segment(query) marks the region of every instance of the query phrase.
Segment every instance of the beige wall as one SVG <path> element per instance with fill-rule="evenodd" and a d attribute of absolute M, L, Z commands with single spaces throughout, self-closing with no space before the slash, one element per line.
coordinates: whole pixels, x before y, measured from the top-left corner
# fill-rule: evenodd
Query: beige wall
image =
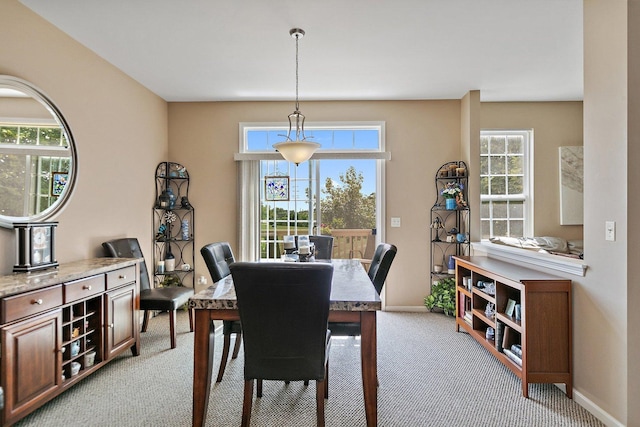
<path fill-rule="evenodd" d="M 584 5 L 584 107 L 585 225 L 585 259 L 589 266 L 586 276 L 574 286 L 574 346 L 575 390 L 591 400 L 625 426 L 640 425 L 638 417 L 634 422 L 627 418 L 629 409 L 638 402 L 630 402 L 627 393 L 628 381 L 638 381 L 639 377 L 631 378 L 628 374 L 628 361 L 638 358 L 637 353 L 628 358 L 628 333 L 637 333 L 637 327 L 628 330 L 627 305 L 637 311 L 638 300 L 628 301 L 627 286 L 637 286 L 637 281 L 629 284 L 627 272 L 628 257 L 627 194 L 628 166 L 638 160 L 628 158 L 627 127 L 629 123 L 627 97 L 627 0 L 585 0 Z M 604 241 L 604 225 L 607 220 L 616 221 L 616 242 Z M 578 357 L 583 354 L 589 354 L 588 358 Z"/>
<path fill-rule="evenodd" d="M 560 226 L 558 147 L 583 145 L 582 102 L 542 102 L 538 103 L 481 103 L 481 129 L 534 129 L 534 236 L 559 236 L 568 239 L 583 239 L 582 226 L 570 225 Z"/>
<path fill-rule="evenodd" d="M 442 163 L 459 158 L 460 124 L 460 101 L 303 102 L 300 107 L 309 121 L 373 120 L 386 121 L 386 147 L 393 157 L 386 165 L 386 217 L 402 217 L 402 228 L 386 228 L 385 240 L 399 246 L 399 252 L 387 281 L 386 306 L 422 306 L 422 300 L 428 292 L 429 251 L 428 238 L 429 210 L 435 199 L 434 173 Z M 289 102 L 232 102 L 228 103 L 170 103 L 169 110 L 171 157 L 187 166 L 193 181 L 191 197 L 196 209 L 197 247 L 213 241 L 228 240 L 237 249 L 236 206 L 236 166 L 232 155 L 238 151 L 238 122 L 282 122 L 291 111 L 293 104 Z M 205 269 L 202 260 L 197 258 L 196 269 L 201 274 Z"/>
<path fill-rule="evenodd" d="M 12 75 L 28 81 L 37 86 L 54 101 L 66 118 L 77 143 L 78 161 L 78 174 L 77 185 L 66 208 L 52 220 L 59 221 L 56 246 L 58 261 L 64 262 L 101 255 L 101 242 L 112 237 L 139 236 L 145 254 L 151 254 L 151 208 L 155 196 L 154 173 L 156 164 L 167 157 L 167 106 L 164 101 L 33 13 L 15 0 L 1 0 L 0 9 L 3 23 L 0 27 L 0 74 Z M 15 262 L 14 230 L 0 229 L 0 273 L 10 273 Z"/>
<path fill-rule="evenodd" d="M 640 159 L 640 119 L 640 105 L 638 101 L 640 97 L 640 50 L 638 44 L 640 40 L 640 0 L 628 1 L 628 50 L 628 86 L 627 90 L 629 102 L 628 109 L 628 117 L 637 118 L 628 122 L 628 139 L 627 150 L 628 156 L 627 175 L 627 199 L 628 204 L 627 213 L 628 218 L 640 218 L 640 200 L 637 196 L 638 191 L 637 187 L 640 182 L 640 168 L 628 166 L 637 164 Z M 636 404 L 640 399 L 640 336 L 636 327 L 640 324 L 640 311 L 637 306 L 640 301 L 640 287 L 636 278 L 637 273 L 634 266 L 640 265 L 640 238 L 629 238 L 627 242 L 627 278 L 633 278 L 627 281 L 627 334 L 628 338 L 627 359 L 627 382 L 628 392 L 627 401 L 635 404 L 628 404 L 627 422 L 629 426 L 640 425 L 640 405 Z M 629 236 L 640 236 L 640 222 L 631 220 L 627 225 Z"/>
<path fill-rule="evenodd" d="M 0 74 L 10 74 L 33 82 L 53 99 L 66 117 L 78 144 L 79 166 L 78 186 L 67 208 L 54 219 L 60 222 L 57 247 L 60 262 L 100 255 L 100 242 L 111 237 L 138 236 L 149 261 L 151 250 L 151 207 L 154 201 L 153 173 L 158 162 L 168 159 L 185 163 L 193 179 L 191 199 L 196 208 L 197 246 L 216 240 L 228 240 L 237 247 L 236 208 L 236 165 L 232 158 L 238 147 L 238 121 L 282 121 L 292 109 L 292 103 L 178 103 L 170 105 L 32 13 L 15 0 L 1 0 L 0 8 L 3 24 L 0 28 Z M 638 135 L 634 121 L 628 124 L 627 117 L 639 115 L 627 105 L 626 42 L 626 0 L 586 0 L 585 5 L 585 91 L 584 114 L 585 175 L 585 241 L 589 270 L 586 277 L 574 280 L 574 359 L 576 400 L 595 404 L 590 409 L 609 421 L 640 425 L 639 409 L 630 405 L 638 395 L 638 333 L 627 324 L 639 325 L 637 284 L 628 284 L 627 271 L 639 255 L 637 239 L 625 238 L 639 226 L 627 223 L 627 215 L 637 215 L 638 199 L 632 191 L 637 180 L 637 168 L 627 168 L 628 162 L 639 160 L 638 145 L 627 144 L 627 126 Z M 386 169 L 386 217 L 402 217 L 402 228 L 387 228 L 385 240 L 398 244 L 399 253 L 388 281 L 387 306 L 421 307 L 428 285 L 428 234 L 429 210 L 435 198 L 433 174 L 442 163 L 463 156 L 461 134 L 464 130 L 462 101 L 368 102 L 303 102 L 301 106 L 310 121 L 385 120 L 387 147 L 393 156 Z M 580 144 L 579 103 L 481 104 L 481 128 L 533 127 L 536 131 L 536 204 L 553 206 L 552 226 L 536 224 L 539 234 L 550 234 L 557 227 L 557 146 Z M 14 232 L 0 229 L 0 273 L 10 273 L 14 260 Z M 618 225 L 618 241 L 604 242 L 604 220 L 615 220 Z M 617 183 L 626 195 L 628 171 L 630 202 L 614 196 L 610 184 Z M 565 136 L 552 142 L 544 134 Z M 204 268 L 199 258 L 196 267 L 200 274 Z M 535 215 L 544 219 L 547 209 Z M 552 177 L 543 185 L 537 180 Z"/>

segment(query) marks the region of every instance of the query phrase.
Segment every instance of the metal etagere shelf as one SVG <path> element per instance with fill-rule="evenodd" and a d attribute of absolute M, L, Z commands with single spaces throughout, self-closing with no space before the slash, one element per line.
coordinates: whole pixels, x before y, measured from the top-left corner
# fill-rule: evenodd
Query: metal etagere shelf
<path fill-rule="evenodd" d="M 468 184 L 469 170 L 465 162 L 460 160 L 445 163 L 439 168 L 434 178 L 436 190 L 436 200 L 431 209 L 430 220 L 431 257 L 430 262 L 430 285 L 443 278 L 454 276 L 454 267 L 449 265 L 451 255 L 468 255 L 470 248 L 470 209 L 468 205 Z"/>
<path fill-rule="evenodd" d="M 152 210 L 154 231 L 153 278 L 156 286 L 195 286 L 195 248 L 194 233 L 195 211 L 189 200 L 189 192 L 190 178 L 187 170 L 183 165 L 173 162 L 162 162 L 157 166 L 155 175 L 156 187 L 155 203 Z M 167 269 L 170 256 L 174 256 L 173 269 Z"/>

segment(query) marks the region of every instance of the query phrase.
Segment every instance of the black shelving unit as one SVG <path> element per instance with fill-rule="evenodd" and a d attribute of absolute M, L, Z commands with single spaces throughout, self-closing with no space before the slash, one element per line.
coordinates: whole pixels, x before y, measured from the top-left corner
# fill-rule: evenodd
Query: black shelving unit
<path fill-rule="evenodd" d="M 436 199 L 430 214 L 430 231 L 431 249 L 430 272 L 430 285 L 442 278 L 455 276 L 454 271 L 450 272 L 448 268 L 449 260 L 452 255 L 468 255 L 470 248 L 470 209 L 468 203 L 468 185 L 469 169 L 464 161 L 452 161 L 444 164 L 439 168 L 435 175 Z M 455 207 L 447 206 L 446 199 L 442 193 L 445 188 L 456 185 L 461 187 L 460 196 L 455 199 Z M 435 266 L 442 266 L 440 270 Z"/>
<path fill-rule="evenodd" d="M 195 243 L 194 239 L 195 211 L 189 200 L 189 192 L 190 178 L 187 170 L 183 165 L 173 162 L 162 162 L 157 166 L 155 175 L 156 187 L 155 203 L 153 209 L 153 219 L 154 235 L 153 278 L 156 286 L 195 286 Z M 159 261 L 165 261 L 168 253 L 172 253 L 175 258 L 175 266 L 173 271 L 159 271 L 158 267 Z"/>

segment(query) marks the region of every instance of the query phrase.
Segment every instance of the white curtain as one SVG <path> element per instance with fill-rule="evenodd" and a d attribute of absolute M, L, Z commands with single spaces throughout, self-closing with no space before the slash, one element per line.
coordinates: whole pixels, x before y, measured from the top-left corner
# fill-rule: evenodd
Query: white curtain
<path fill-rule="evenodd" d="M 243 161 L 238 161 L 238 185 L 237 194 L 239 194 L 237 211 L 239 212 L 238 224 L 239 236 L 239 260 L 244 261 L 257 261 L 260 257 L 259 226 L 260 228 L 260 199 L 259 188 L 260 160 L 245 160 Z"/>

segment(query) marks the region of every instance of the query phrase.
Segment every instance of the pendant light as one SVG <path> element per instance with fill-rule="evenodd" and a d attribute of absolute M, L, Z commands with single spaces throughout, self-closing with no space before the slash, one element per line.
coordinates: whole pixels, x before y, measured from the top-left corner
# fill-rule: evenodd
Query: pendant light
<path fill-rule="evenodd" d="M 304 132 L 304 124 L 305 116 L 300 112 L 298 94 L 298 42 L 305 34 L 304 30 L 297 28 L 292 28 L 289 33 L 296 41 L 296 90 L 295 111 L 288 116 L 289 124 L 289 130 L 285 141 L 274 144 L 273 147 L 282 155 L 285 160 L 295 163 L 297 165 L 310 159 L 314 152 L 320 147 L 319 143 L 307 141 Z"/>

